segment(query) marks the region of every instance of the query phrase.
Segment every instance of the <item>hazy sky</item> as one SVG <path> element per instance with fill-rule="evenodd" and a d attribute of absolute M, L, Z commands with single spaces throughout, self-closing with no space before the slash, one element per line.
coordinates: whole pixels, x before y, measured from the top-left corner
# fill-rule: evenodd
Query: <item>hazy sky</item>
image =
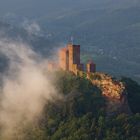
<path fill-rule="evenodd" d="M 15 13 L 24 16 L 30 16 L 35 15 L 37 16 L 43 14 L 48 14 L 50 12 L 56 12 L 65 9 L 70 9 L 75 8 L 80 6 L 81 7 L 87 7 L 92 3 L 96 1 L 96 0 L 0 0 L 0 15 L 4 15 L 8 13 Z M 98 0 L 99 1 L 101 0 Z"/>
<path fill-rule="evenodd" d="M 50 13 L 55 12 L 59 12 L 63 10 L 73 10 L 73 8 L 77 9 L 77 10 L 81 8 L 99 8 L 109 6 L 111 7 L 113 5 L 123 5 L 121 6 L 131 5 L 139 3 L 140 4 L 139 0 L 0 0 L 0 16 L 2 16 L 8 13 L 15 13 L 22 16 L 26 16 L 31 17 L 50 14 Z"/>

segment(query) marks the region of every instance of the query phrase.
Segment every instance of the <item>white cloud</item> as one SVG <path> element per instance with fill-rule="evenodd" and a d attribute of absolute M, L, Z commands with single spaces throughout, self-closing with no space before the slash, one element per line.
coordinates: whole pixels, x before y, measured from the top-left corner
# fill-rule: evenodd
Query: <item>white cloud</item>
<path fill-rule="evenodd" d="M 42 59 L 38 54 L 37 54 L 26 44 L 19 42 L 10 41 L 6 39 L 4 40 L 0 40 L 0 53 L 4 54 L 9 60 L 10 62 L 9 68 L 7 70 L 6 74 L 3 74 L 2 78 L 3 80 L 3 86 L 1 87 L 0 100 L 0 125 L 2 129 L 3 139 L 8 139 L 11 135 L 16 132 L 18 127 L 22 127 L 21 123 L 28 124 L 28 123 L 32 123 L 36 117 L 38 117 L 41 113 L 44 106 L 48 100 L 52 100 L 55 97 L 60 97 L 52 83 L 52 80 L 48 74 L 47 76 L 46 63 L 47 60 Z"/>
<path fill-rule="evenodd" d="M 41 33 L 41 29 L 39 25 L 35 22 L 33 20 L 33 22 L 26 20 L 25 20 L 22 25 L 23 27 L 29 34 L 33 35 L 37 35 Z"/>

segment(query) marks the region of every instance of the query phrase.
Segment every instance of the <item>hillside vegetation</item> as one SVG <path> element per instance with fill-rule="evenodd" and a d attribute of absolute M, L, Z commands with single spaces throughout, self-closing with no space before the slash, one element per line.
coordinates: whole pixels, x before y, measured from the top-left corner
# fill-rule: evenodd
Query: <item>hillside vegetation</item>
<path fill-rule="evenodd" d="M 41 117 L 33 124 L 28 125 L 23 127 L 24 136 L 22 135 L 21 139 L 28 140 L 94 140 L 92 139 L 101 140 L 139 140 L 140 134 L 140 114 L 135 114 L 131 115 L 122 113 L 116 115 L 109 118 L 106 117 L 106 103 L 107 101 L 102 95 L 101 89 L 95 86 L 88 80 L 84 78 L 81 78 L 70 73 L 60 71 L 53 75 L 58 77 L 55 82 L 56 87 L 61 95 L 63 95 L 63 99 L 56 99 L 52 102 L 47 103 L 43 113 Z M 134 96 L 140 94 L 139 85 L 138 85 L 132 81 L 127 79 L 123 79 L 126 83 L 128 85 L 128 99 L 131 100 L 130 103 L 131 107 L 134 108 L 138 105 L 134 104 L 136 99 Z M 129 87 L 131 85 L 137 86 L 137 90 L 133 89 L 134 88 Z M 18 132 L 13 139 L 15 140 L 18 139 Z M 133 100 L 129 99 L 133 91 Z M 140 111 L 137 107 L 136 113 Z"/>
<path fill-rule="evenodd" d="M 68 42 L 73 35 L 75 44 L 81 44 L 82 48 L 82 60 L 86 62 L 88 58 L 94 59 L 98 66 L 98 71 L 105 72 L 118 76 L 124 75 L 140 82 L 140 76 L 139 72 L 140 66 L 139 62 L 140 58 L 140 48 L 139 50 L 140 42 L 140 15 L 139 17 L 140 9 L 140 1 L 138 0 L 97 0 L 70 0 L 72 1 L 66 0 L 39 0 L 41 1 L 33 0 L 21 0 L 20 2 L 17 0 L 6 0 L 0 2 L 0 20 L 11 24 L 12 31 L 8 29 L 10 27 L 5 28 L 8 32 L 9 36 L 16 36 L 15 33 L 19 32 L 18 36 L 24 37 L 24 41 L 31 43 L 38 51 L 43 53 L 46 57 L 48 55 L 53 47 L 59 46 Z M 41 28 L 44 32 L 47 39 L 43 37 L 28 36 L 25 32 L 17 28 L 18 27 L 23 28 L 23 23 L 34 22 L 40 25 Z"/>

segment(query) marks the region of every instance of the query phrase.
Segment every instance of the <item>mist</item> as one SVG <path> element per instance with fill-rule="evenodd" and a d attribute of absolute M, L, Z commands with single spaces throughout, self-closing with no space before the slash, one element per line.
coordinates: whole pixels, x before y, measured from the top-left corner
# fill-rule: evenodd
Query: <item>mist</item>
<path fill-rule="evenodd" d="M 31 23 L 27 20 L 25 20 L 22 24 L 23 29 L 25 29 L 26 30 L 28 34 L 33 35 L 40 35 L 41 33 L 41 29 L 39 25 L 35 22 L 31 22 Z"/>
<path fill-rule="evenodd" d="M 51 101 L 55 98 L 60 98 L 55 87 L 52 83 L 53 79 L 47 74 L 47 60 L 43 58 L 33 51 L 30 46 L 25 43 L 21 42 L 22 41 L 17 42 L 7 39 L 0 39 L 0 53 L 4 55 L 8 60 L 8 67 L 2 75 L 1 77 L 2 81 L 2 85 L 0 91 L 0 121 L 1 135 L 2 139 L 9 139 L 11 140 L 15 133 L 18 133 L 19 136 L 23 134 L 18 132 L 18 129 L 22 130 L 22 126 L 24 126 L 27 124 L 34 123 L 35 120 L 40 117 L 43 109 L 44 105 L 46 105 L 47 101 Z M 23 125 L 20 124 L 25 124 Z"/>

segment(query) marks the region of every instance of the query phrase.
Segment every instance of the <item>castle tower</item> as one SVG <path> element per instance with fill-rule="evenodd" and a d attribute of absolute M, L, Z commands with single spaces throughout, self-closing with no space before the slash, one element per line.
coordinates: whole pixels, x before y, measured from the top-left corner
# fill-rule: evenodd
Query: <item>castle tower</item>
<path fill-rule="evenodd" d="M 81 65 L 80 64 L 80 45 L 76 45 L 70 44 L 67 46 L 69 53 L 69 70 L 72 71 L 73 71 L 73 64 Z"/>
<path fill-rule="evenodd" d="M 62 48 L 59 52 L 59 65 L 61 69 L 65 70 L 69 70 L 69 53 L 68 48 Z"/>
<path fill-rule="evenodd" d="M 87 64 L 87 73 L 92 73 L 96 72 L 96 64 L 95 64 L 91 61 L 90 60 Z"/>

